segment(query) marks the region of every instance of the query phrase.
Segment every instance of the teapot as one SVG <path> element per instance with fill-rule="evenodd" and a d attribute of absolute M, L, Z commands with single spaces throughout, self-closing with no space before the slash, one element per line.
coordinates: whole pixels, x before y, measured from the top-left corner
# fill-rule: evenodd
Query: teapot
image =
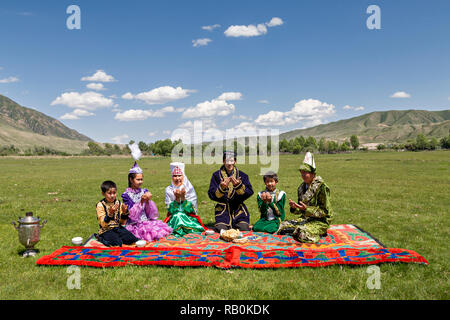
<path fill-rule="evenodd" d="M 40 217 L 33 217 L 33 212 L 27 212 L 24 218 L 19 217 L 18 223 L 18 227 L 15 222 L 12 222 L 15 228 L 18 232 L 19 240 L 20 243 L 25 246 L 26 250 L 23 254 L 23 257 L 34 256 L 36 255 L 36 251 L 33 246 L 40 241 L 40 231 L 44 226 L 47 220 L 43 220 L 42 224 L 40 224 Z"/>

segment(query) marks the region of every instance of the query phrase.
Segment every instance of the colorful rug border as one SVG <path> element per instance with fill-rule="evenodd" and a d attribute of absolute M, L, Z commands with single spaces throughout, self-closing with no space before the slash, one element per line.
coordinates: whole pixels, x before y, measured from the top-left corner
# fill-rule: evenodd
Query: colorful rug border
<path fill-rule="evenodd" d="M 291 250 L 255 250 L 245 249 L 235 246 L 229 248 L 225 250 L 207 250 L 183 249 L 171 247 L 149 248 L 121 247 L 123 248 L 93 248 L 64 246 L 49 255 L 39 258 L 36 262 L 37 265 L 73 265 L 95 267 L 119 267 L 129 265 L 149 266 L 152 265 L 167 266 L 190 267 L 216 267 L 224 269 L 235 268 L 249 268 L 256 269 L 279 268 L 316 267 L 323 267 L 333 265 L 368 265 L 386 263 L 415 263 L 429 265 L 428 261 L 423 257 L 414 251 L 400 248 L 358 249 L 344 249 L 340 250 L 326 249 L 315 252 L 302 252 Z M 202 261 L 185 261 L 169 260 L 147 261 L 122 261 L 104 262 L 77 260 L 63 260 L 55 261 L 54 258 L 70 249 L 88 250 L 104 252 L 110 251 L 127 252 L 148 251 L 157 252 L 185 252 L 189 254 L 200 256 L 215 256 L 215 260 L 210 262 Z M 263 260 L 273 258 L 277 253 L 290 257 L 294 261 L 287 263 L 265 263 L 261 264 L 250 261 L 257 259 L 252 257 L 252 253 L 258 255 Z M 331 261 L 316 261 L 308 262 L 308 260 L 318 260 L 315 258 L 301 258 L 304 254 L 309 255 L 328 254 L 326 253 L 340 254 Z M 376 256 L 378 258 L 369 261 L 361 257 L 361 252 L 370 255 Z M 398 257 L 397 254 L 406 254 L 410 257 Z M 242 260 L 249 260 L 249 263 L 243 263 Z M 358 254 L 358 256 L 352 256 L 351 253 Z M 393 255 L 396 258 L 388 258 Z"/>

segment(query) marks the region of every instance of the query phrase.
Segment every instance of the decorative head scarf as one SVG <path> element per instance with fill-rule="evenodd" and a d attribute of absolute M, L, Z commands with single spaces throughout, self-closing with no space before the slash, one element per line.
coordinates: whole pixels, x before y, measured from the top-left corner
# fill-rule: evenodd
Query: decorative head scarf
<path fill-rule="evenodd" d="M 183 185 L 176 187 L 173 182 L 171 178 L 171 185 L 166 188 L 165 193 L 165 202 L 166 206 L 169 206 L 171 202 L 175 200 L 176 198 L 174 194 L 174 191 L 181 188 L 184 188 L 186 192 L 185 196 L 186 200 L 191 201 L 196 210 L 197 208 L 197 198 L 195 190 L 193 186 L 185 174 L 184 169 L 185 171 L 185 164 L 180 162 L 175 162 L 171 163 L 170 162 L 171 177 L 175 175 L 179 175 L 179 174 L 183 175 Z"/>
<path fill-rule="evenodd" d="M 142 154 L 140 150 L 138 145 L 135 143 L 129 146 L 129 147 L 131 151 L 131 154 L 135 161 L 133 167 L 129 170 L 129 174 L 130 173 L 142 174 L 143 173 L 142 169 L 138 166 L 137 161 L 138 160 L 139 160 Z"/>
<path fill-rule="evenodd" d="M 312 173 L 315 173 L 316 171 L 316 167 L 314 159 L 314 156 L 309 152 L 307 152 L 304 159 L 302 164 L 301 164 L 299 169 L 300 171 L 304 171 Z"/>

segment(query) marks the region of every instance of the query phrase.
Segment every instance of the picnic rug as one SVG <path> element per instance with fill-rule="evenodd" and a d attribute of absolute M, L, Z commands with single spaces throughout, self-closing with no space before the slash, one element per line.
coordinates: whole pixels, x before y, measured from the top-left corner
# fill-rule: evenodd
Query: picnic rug
<path fill-rule="evenodd" d="M 197 266 L 212 266 L 226 269 L 234 267 L 251 268 L 274 268 L 319 267 L 337 264 L 346 265 L 365 265 L 389 262 L 398 262 L 428 264 L 425 258 L 411 250 L 395 248 L 387 248 L 367 232 L 353 225 L 330 225 L 327 235 L 321 238 L 317 244 L 305 244 L 297 242 L 291 237 L 249 231 L 243 233 L 243 237 L 249 237 L 248 242 L 241 244 L 223 241 L 217 233 L 213 235 L 197 234 L 189 234 L 181 238 L 170 235 L 157 241 L 147 243 L 145 247 L 139 248 L 135 246 L 111 247 L 106 247 L 97 240 L 94 235 L 89 238 L 83 246 L 64 246 L 49 255 L 41 257 L 35 262 L 39 265 L 75 265 L 97 267 L 115 267 L 128 265 Z"/>

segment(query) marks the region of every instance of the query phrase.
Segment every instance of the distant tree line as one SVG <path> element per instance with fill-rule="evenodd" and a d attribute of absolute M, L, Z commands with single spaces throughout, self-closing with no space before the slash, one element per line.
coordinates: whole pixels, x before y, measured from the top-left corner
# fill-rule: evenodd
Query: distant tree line
<path fill-rule="evenodd" d="M 65 152 L 59 151 L 51 148 L 39 146 L 35 146 L 34 148 L 29 148 L 22 151 L 14 146 L 15 145 L 11 145 L 9 146 L 0 146 L 0 156 L 17 155 L 30 156 L 34 156 L 53 155 L 68 156 L 69 154 Z"/>
<path fill-rule="evenodd" d="M 314 137 L 310 136 L 306 138 L 302 136 L 288 140 L 283 138 L 279 143 L 279 153 L 286 153 L 298 154 L 306 152 L 332 153 L 347 152 L 351 150 L 356 150 L 367 151 L 368 147 L 360 147 L 360 143 L 357 135 L 352 135 L 348 141 L 338 142 L 321 138 L 318 142 Z M 427 139 L 424 134 L 419 134 L 415 140 L 410 140 L 405 143 L 379 144 L 377 150 L 401 150 L 414 151 L 444 149 L 450 149 L 450 135 L 439 140 L 434 137 Z M 170 156 L 174 147 L 183 142 L 180 140 L 172 141 L 168 139 L 156 141 L 148 144 L 142 141 L 137 142 L 143 155 Z M 99 144 L 92 141 L 88 143 L 88 149 L 84 150 L 81 155 L 105 155 L 109 156 L 114 155 L 130 155 L 129 145 L 133 144 L 135 141 L 131 140 L 128 145 L 121 147 L 115 144 L 104 143 L 103 147 Z M 12 145 L 9 146 L 0 146 L 0 156 L 17 155 L 29 156 L 42 155 L 55 155 L 66 156 L 73 155 L 47 147 L 39 147 L 29 148 L 23 151 Z M 233 145 L 234 150 L 239 154 L 249 154 L 250 148 L 248 145 L 244 147 L 234 140 Z M 264 152 L 271 153 L 271 140 L 267 138 L 267 148 L 263 148 Z M 262 145 L 256 144 L 256 152 L 259 154 Z M 181 149 L 180 154 L 190 146 L 184 145 Z M 208 145 L 206 143 L 202 145 L 202 153 Z M 195 146 L 191 145 L 191 153 L 193 156 Z M 212 153 L 214 156 L 214 149 Z"/>
<path fill-rule="evenodd" d="M 359 139 L 356 135 L 352 135 L 349 141 L 345 140 L 341 143 L 323 138 L 321 138 L 318 142 L 314 137 L 310 136 L 306 138 L 302 136 L 289 140 L 285 139 L 281 140 L 279 144 L 279 152 L 285 152 L 295 154 L 301 154 L 299 153 L 310 151 L 310 152 L 331 153 L 346 152 L 352 150 L 356 150 L 360 145 Z"/>
<path fill-rule="evenodd" d="M 442 138 L 439 142 L 438 139 L 434 137 L 427 139 L 424 134 L 419 134 L 415 140 L 409 140 L 405 143 L 395 144 L 396 143 L 390 144 L 379 144 L 377 147 L 378 150 L 383 150 L 387 149 L 398 150 L 416 151 L 431 150 L 435 150 L 439 148 L 444 149 L 450 149 L 450 134 L 446 137 Z"/>

